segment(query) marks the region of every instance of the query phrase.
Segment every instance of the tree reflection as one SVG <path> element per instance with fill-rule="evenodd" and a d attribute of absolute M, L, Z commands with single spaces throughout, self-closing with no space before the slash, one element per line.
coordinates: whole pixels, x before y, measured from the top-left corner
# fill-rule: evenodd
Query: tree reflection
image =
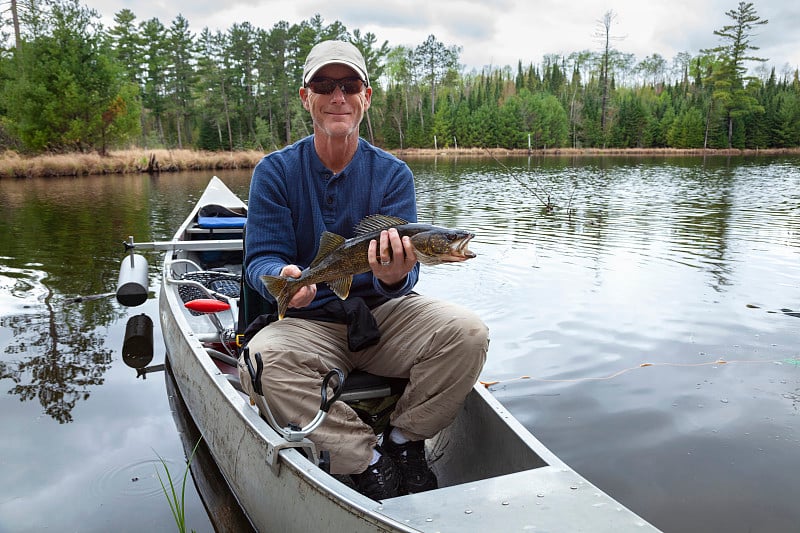
<path fill-rule="evenodd" d="M 61 303 L 54 305 L 51 293 L 45 299 L 43 312 L 12 315 L 0 319 L 0 326 L 12 330 L 12 340 L 4 350 L 5 354 L 19 359 L 15 362 L 0 361 L 0 378 L 10 378 L 15 385 L 7 392 L 19 396 L 20 401 L 38 400 L 45 413 L 62 424 L 74 421 L 71 412 L 79 400 L 87 400 L 90 395 L 90 387 L 103 384 L 104 374 L 112 362 L 112 350 L 104 346 L 106 338 L 93 329 L 96 322 L 86 320 L 86 316 L 98 317 L 88 307 L 111 307 L 107 302 L 96 302 L 83 307 L 78 305 Z M 107 308 L 101 315 L 109 316 Z"/>

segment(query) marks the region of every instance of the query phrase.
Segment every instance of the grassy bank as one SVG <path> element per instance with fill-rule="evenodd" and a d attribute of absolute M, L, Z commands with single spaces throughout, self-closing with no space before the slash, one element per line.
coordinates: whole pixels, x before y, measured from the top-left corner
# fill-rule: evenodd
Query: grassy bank
<path fill-rule="evenodd" d="M 0 154 L 0 178 L 14 178 L 88 175 L 228 169 L 252 169 L 264 154 L 258 151 L 222 152 L 206 152 L 193 150 L 135 149 L 122 151 L 113 151 L 106 155 L 74 153 L 26 157 L 10 151 Z M 403 158 L 428 157 L 500 157 L 533 155 L 538 156 L 578 157 L 585 156 L 652 156 L 763 155 L 789 154 L 800 155 L 800 148 L 760 150 L 644 149 L 569 149 L 519 150 L 472 148 L 447 149 L 410 149 L 393 151 L 397 156 Z"/>
<path fill-rule="evenodd" d="M 137 173 L 148 172 L 166 172 L 215 169 L 252 169 L 264 154 L 256 151 L 226 152 L 207 152 L 191 150 L 137 150 L 111 151 L 106 157 L 95 153 L 81 153 L 46 155 L 27 157 L 8 151 L 0 155 L 0 178 L 9 178 L 66 176 Z"/>

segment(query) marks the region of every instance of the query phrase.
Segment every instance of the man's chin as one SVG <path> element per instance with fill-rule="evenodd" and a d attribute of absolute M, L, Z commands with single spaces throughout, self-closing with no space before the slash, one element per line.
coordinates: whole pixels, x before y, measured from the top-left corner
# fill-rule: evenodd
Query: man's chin
<path fill-rule="evenodd" d="M 358 134 L 358 126 L 355 126 L 351 123 L 336 122 L 334 123 L 328 122 L 317 126 L 318 133 L 326 135 L 330 137 L 347 137 Z"/>

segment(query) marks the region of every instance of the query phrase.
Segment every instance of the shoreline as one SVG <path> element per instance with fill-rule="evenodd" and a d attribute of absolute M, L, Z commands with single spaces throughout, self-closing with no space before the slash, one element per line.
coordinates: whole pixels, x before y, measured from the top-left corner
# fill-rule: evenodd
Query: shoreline
<path fill-rule="evenodd" d="M 81 153 L 28 156 L 23 156 L 11 151 L 0 153 L 0 178 L 64 177 L 90 175 L 173 172 L 203 170 L 225 170 L 252 169 L 266 153 L 254 150 L 233 152 L 209 152 L 196 150 L 133 149 L 110 151 L 105 157 L 95 153 Z M 540 157 L 673 157 L 800 155 L 800 147 L 779 149 L 642 149 L 556 148 L 531 150 L 523 149 L 487 148 L 415 148 L 389 151 L 401 159 L 452 157 L 490 158 L 535 156 Z"/>
<path fill-rule="evenodd" d="M 771 155 L 800 155 L 800 147 L 792 148 L 757 149 L 701 149 L 657 148 L 556 148 L 538 149 L 468 148 L 421 149 L 417 148 L 389 151 L 397 156 L 424 157 L 463 155 L 468 156 L 498 157 L 502 156 L 515 157 L 532 155 L 543 156 L 569 157 L 590 156 L 693 156 L 748 156 Z"/>

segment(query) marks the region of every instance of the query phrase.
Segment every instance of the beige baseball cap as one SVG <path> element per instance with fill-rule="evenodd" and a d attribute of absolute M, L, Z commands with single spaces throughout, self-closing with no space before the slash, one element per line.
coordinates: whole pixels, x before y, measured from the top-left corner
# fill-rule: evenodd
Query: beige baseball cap
<path fill-rule="evenodd" d="M 323 41 L 314 46 L 308 55 L 304 66 L 303 79 L 304 84 L 311 80 L 318 70 L 327 65 L 335 63 L 345 65 L 355 70 L 368 87 L 369 81 L 365 61 L 360 51 L 352 44 L 348 42 L 336 40 L 329 40 Z"/>

